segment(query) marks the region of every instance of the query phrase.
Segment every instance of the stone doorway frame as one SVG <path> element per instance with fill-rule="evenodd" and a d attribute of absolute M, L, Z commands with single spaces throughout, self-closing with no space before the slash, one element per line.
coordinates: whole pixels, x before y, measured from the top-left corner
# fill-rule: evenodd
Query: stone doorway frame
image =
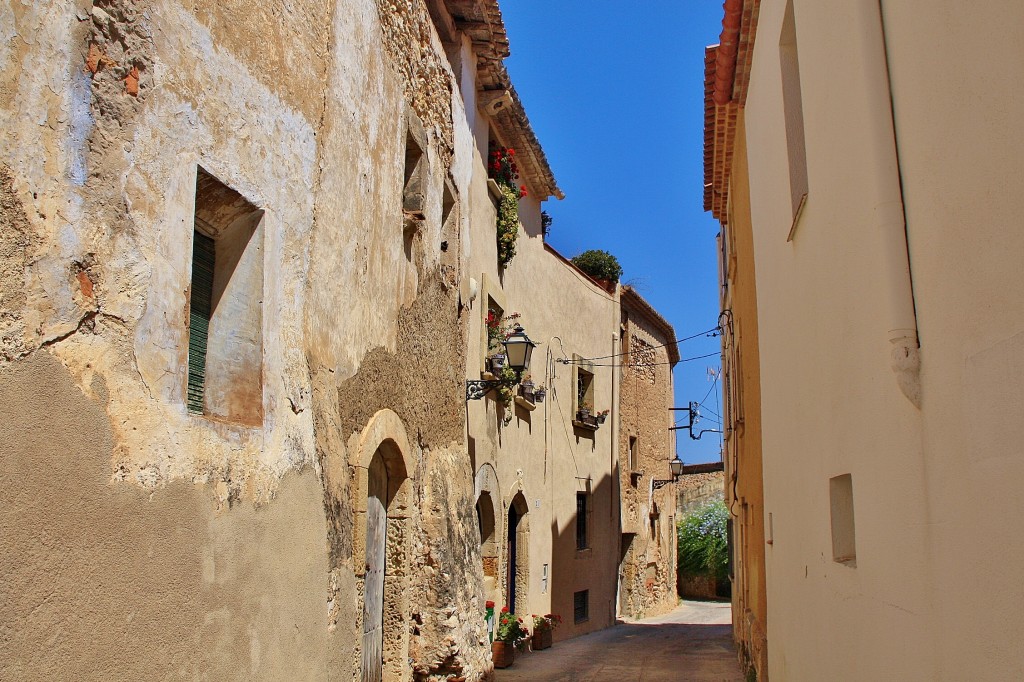
<path fill-rule="evenodd" d="M 508 504 L 504 507 L 505 525 L 504 544 L 506 549 L 502 574 L 502 584 L 506 605 L 510 606 L 508 597 L 510 596 L 509 574 L 510 562 L 514 559 L 507 554 L 511 531 L 509 524 L 509 511 L 514 508 L 518 517 L 515 532 L 516 555 L 514 561 L 515 570 L 514 581 L 516 607 L 522 611 L 529 601 L 530 566 L 529 559 L 529 504 L 523 491 L 521 482 L 517 482 L 510 491 Z"/>
<path fill-rule="evenodd" d="M 383 609 L 383 680 L 402 680 L 408 677 L 409 630 L 408 625 L 411 612 L 409 593 L 413 504 L 413 483 L 417 475 L 417 463 L 403 423 L 397 414 L 389 409 L 381 409 L 371 418 L 360 434 L 357 445 L 350 453 L 349 463 L 352 470 L 351 500 L 353 512 L 353 567 L 359 599 L 356 630 L 362 632 L 364 582 L 367 552 L 366 541 L 370 466 L 378 452 L 387 470 L 388 479 L 384 590 Z M 362 644 L 360 639 L 355 648 L 356 669 L 361 669 Z"/>
<path fill-rule="evenodd" d="M 503 536 L 502 527 L 502 517 L 498 510 L 504 509 L 498 484 L 497 475 L 493 466 L 489 463 L 484 463 L 479 468 L 475 477 L 475 503 L 484 532 L 490 530 L 489 535 L 481 537 L 481 559 L 483 574 L 484 600 L 501 602 L 499 590 L 499 577 L 501 562 L 500 550 L 502 543 L 498 540 Z"/>

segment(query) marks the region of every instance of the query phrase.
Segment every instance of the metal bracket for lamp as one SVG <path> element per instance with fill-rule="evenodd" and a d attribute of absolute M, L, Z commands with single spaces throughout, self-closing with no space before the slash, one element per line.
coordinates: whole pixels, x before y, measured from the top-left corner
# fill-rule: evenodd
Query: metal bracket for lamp
<path fill-rule="evenodd" d="M 501 380 L 466 380 L 466 401 L 481 399 L 490 391 L 501 386 L 504 382 Z"/>
<path fill-rule="evenodd" d="M 533 349 L 537 346 L 526 334 L 521 325 L 516 324 L 512 333 L 503 343 L 505 347 L 505 354 L 508 359 L 508 365 L 515 373 L 515 381 L 512 385 L 520 383 L 523 372 L 528 369 Z M 466 401 L 481 399 L 490 391 L 507 383 L 503 380 L 497 378 L 492 380 L 466 380 Z"/>
<path fill-rule="evenodd" d="M 675 458 L 670 461 L 670 470 L 672 475 L 671 479 L 662 480 L 656 479 L 652 481 L 652 491 L 656 491 L 669 484 L 677 481 L 683 470 L 683 465 L 681 461 Z"/>

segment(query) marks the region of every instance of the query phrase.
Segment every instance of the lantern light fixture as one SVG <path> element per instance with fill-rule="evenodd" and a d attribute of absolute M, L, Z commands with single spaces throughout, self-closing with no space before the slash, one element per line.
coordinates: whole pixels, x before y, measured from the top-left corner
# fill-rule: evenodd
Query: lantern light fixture
<path fill-rule="evenodd" d="M 522 375 L 529 368 L 533 350 L 537 346 L 527 335 L 521 325 L 516 324 L 508 338 L 503 341 L 508 366 L 515 374 L 513 385 L 520 382 Z M 491 390 L 506 383 L 501 379 L 492 380 L 466 380 L 466 401 L 482 399 Z"/>

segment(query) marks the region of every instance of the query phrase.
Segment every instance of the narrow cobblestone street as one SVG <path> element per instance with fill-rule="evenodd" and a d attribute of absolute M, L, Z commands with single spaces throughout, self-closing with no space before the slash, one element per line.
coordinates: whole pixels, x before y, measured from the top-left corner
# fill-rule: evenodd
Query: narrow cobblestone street
<path fill-rule="evenodd" d="M 632 682 L 743 681 L 731 636 L 730 607 L 729 603 L 683 601 L 677 609 L 665 615 L 640 621 L 628 621 L 601 631 L 556 644 L 551 649 L 517 655 L 514 667 L 496 671 L 496 682 L 609 682 L 622 680 Z"/>

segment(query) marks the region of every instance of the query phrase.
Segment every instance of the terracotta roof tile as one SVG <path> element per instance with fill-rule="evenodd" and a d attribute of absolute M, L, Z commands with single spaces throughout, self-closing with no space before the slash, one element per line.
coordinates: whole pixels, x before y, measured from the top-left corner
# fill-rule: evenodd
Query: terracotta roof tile
<path fill-rule="evenodd" d="M 723 26 L 719 45 L 708 47 L 705 52 L 705 72 L 704 169 L 704 211 L 711 211 L 713 216 L 724 223 L 727 219 L 728 191 L 738 110 L 745 105 L 754 45 L 760 0 L 725 0 Z"/>

